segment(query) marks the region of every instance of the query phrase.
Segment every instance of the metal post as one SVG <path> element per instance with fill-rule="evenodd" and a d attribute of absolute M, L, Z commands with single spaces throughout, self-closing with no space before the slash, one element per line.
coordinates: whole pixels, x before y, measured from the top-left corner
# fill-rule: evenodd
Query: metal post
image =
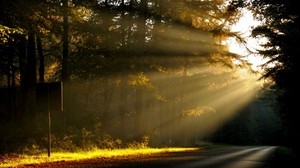
<path fill-rule="evenodd" d="M 49 83 L 47 86 L 48 91 L 47 96 L 47 102 L 48 118 L 48 157 L 50 157 L 51 153 L 51 118 L 50 107 L 49 107 L 50 105 L 49 98 L 50 100 L 49 95 Z"/>

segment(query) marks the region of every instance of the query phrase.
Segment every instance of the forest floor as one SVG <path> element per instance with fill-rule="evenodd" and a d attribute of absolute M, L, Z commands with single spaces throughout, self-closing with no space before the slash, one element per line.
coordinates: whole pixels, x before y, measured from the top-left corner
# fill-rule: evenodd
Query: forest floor
<path fill-rule="evenodd" d="M 72 168 L 70 167 L 84 168 L 99 167 L 103 168 L 122 167 L 129 167 L 127 168 L 136 167 L 147 168 L 154 167 L 158 168 L 162 167 L 166 168 L 167 167 L 171 167 L 180 160 L 177 159 L 184 153 L 173 152 L 175 153 L 164 153 L 145 155 L 120 156 L 107 158 L 103 157 L 74 161 L 61 161 L 57 162 L 45 163 L 37 165 L 28 165 L 20 166 L 17 168 L 38 167 L 45 167 L 62 168 L 67 167 Z M 192 152 L 185 152 L 185 155 L 193 155 L 196 151 Z"/>

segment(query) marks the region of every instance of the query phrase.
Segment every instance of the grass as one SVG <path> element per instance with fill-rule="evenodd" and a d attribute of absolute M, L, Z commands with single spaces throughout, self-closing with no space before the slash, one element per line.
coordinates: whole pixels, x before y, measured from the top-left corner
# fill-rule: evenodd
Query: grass
<path fill-rule="evenodd" d="M 137 155 L 143 155 L 159 153 L 174 152 L 186 151 L 200 149 L 198 148 L 151 148 L 135 149 L 131 149 L 127 148 L 129 149 L 115 149 L 111 150 L 107 149 L 95 149 L 90 151 L 72 152 L 74 153 L 68 152 L 53 152 L 49 158 L 46 153 L 33 155 L 21 155 L 5 156 L 2 158 L 0 158 L 0 167 L 15 167 L 25 165 L 41 164 L 42 163 L 62 161 L 71 161 L 87 159 L 95 158 L 100 157 L 106 157 L 106 158 L 122 156 Z"/>

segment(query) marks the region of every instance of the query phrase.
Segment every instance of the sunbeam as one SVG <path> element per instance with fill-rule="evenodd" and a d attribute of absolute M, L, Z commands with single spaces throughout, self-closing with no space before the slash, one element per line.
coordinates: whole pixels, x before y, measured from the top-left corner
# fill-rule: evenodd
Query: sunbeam
<path fill-rule="evenodd" d="M 100 116 L 104 121 L 102 126 L 103 130 L 115 136 L 130 139 L 136 137 L 147 136 L 151 137 L 150 143 L 154 145 L 159 142 L 166 145 L 187 145 L 194 144 L 200 141 L 204 141 L 218 128 L 235 116 L 235 114 L 255 97 L 261 86 L 254 80 L 258 80 L 246 71 L 241 74 L 241 70 L 236 70 L 220 65 L 203 64 L 200 66 L 192 65 L 188 65 L 184 68 L 176 65 L 178 61 L 184 60 L 184 57 L 178 58 L 174 57 L 166 60 L 170 66 L 165 68 L 165 70 L 157 69 L 158 63 L 150 70 L 141 73 L 114 75 L 117 77 L 102 79 L 96 79 L 81 85 L 90 88 L 100 88 L 97 90 L 93 89 L 92 92 L 85 93 L 90 101 L 86 101 L 85 107 L 92 107 L 94 112 L 86 115 L 102 114 Z M 97 95 L 105 95 L 100 100 Z M 76 91 L 72 97 L 76 98 Z M 99 101 L 103 103 L 97 103 L 93 100 Z M 161 65 L 165 64 L 160 60 Z M 80 89 L 80 86 L 73 86 Z M 77 94 L 82 95 L 82 91 Z M 100 106 L 104 103 L 106 106 Z"/>

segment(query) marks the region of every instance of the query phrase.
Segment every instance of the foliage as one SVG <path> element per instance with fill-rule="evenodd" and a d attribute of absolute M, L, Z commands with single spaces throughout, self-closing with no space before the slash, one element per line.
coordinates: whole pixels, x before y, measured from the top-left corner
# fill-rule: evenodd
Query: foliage
<path fill-rule="evenodd" d="M 285 1 L 279 0 L 266 1 L 258 0 L 250 1 L 251 7 L 258 18 L 262 20 L 264 24 L 254 29 L 253 36 L 260 37 L 266 37 L 269 41 L 263 45 L 266 48 L 259 53 L 270 60 L 263 66 L 266 71 L 264 77 L 273 79 L 275 81 L 278 94 L 278 101 L 280 105 L 280 110 L 283 122 L 286 127 L 286 136 L 287 138 L 286 145 L 299 149 L 298 143 L 300 138 L 300 133 L 298 129 L 300 123 L 297 121 L 298 115 L 296 110 L 298 107 L 298 102 L 296 99 L 299 95 L 299 82 L 294 80 L 299 74 L 299 51 L 298 42 L 300 38 L 299 25 L 299 18 L 300 14 L 295 1 L 289 0 Z"/>
<path fill-rule="evenodd" d="M 13 36 L 17 34 L 22 34 L 24 33 L 22 29 L 18 28 L 10 28 L 6 26 L 4 26 L 0 24 L 0 44 L 2 45 L 6 43 L 8 43 L 9 40 L 14 40 L 14 37 Z"/>
<path fill-rule="evenodd" d="M 148 136 L 143 136 L 141 142 L 134 141 L 128 144 L 128 148 L 136 149 L 140 149 L 147 148 L 149 147 L 149 143 L 150 137 Z"/>
<path fill-rule="evenodd" d="M 106 134 L 104 135 L 103 136 L 100 141 L 100 148 L 107 149 L 114 149 L 121 148 L 123 144 L 122 145 L 122 140 L 118 139 L 113 139 L 110 135 Z"/>

